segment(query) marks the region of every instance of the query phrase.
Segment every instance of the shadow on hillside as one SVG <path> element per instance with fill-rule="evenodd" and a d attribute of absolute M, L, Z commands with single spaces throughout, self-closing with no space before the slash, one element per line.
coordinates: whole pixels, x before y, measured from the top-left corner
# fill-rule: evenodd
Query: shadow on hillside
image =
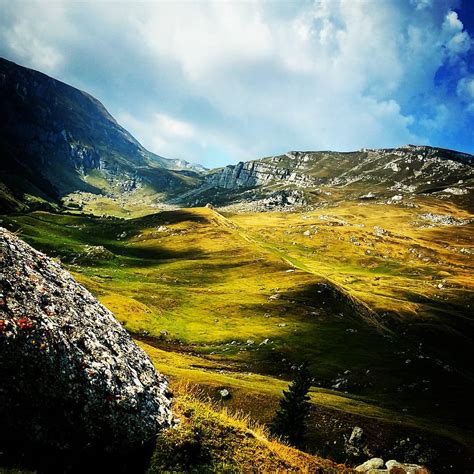
<path fill-rule="evenodd" d="M 179 210 L 168 211 L 164 211 L 133 219 L 128 220 L 127 223 L 141 227 L 146 227 L 155 224 L 161 224 L 172 225 L 181 223 L 187 221 L 194 223 L 200 223 L 202 224 L 210 222 L 205 216 L 183 209 L 177 209 Z"/>
<path fill-rule="evenodd" d="M 184 250 L 174 250 L 167 248 L 160 247 L 155 244 L 151 245 L 140 245 L 128 246 L 109 244 L 105 244 L 106 248 L 111 251 L 114 255 L 121 257 L 133 259 L 132 266 L 143 267 L 157 265 L 160 261 L 169 260 L 192 260 L 205 257 L 202 251 L 196 248 L 191 248 Z"/>

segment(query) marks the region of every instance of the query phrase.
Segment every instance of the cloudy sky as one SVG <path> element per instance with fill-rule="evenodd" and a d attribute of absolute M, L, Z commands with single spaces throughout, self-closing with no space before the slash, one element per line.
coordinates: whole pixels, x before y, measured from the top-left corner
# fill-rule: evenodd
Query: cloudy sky
<path fill-rule="evenodd" d="M 409 143 L 427 144 L 474 152 L 474 0 L 385 0 L 249 1 L 140 2 L 134 1 L 44 1 L 0 0 L 0 56 L 41 71 L 89 92 L 103 102 L 120 123 L 153 152 L 164 156 L 198 162 L 210 167 L 296 150 L 350 150 L 365 147 L 391 147 Z"/>

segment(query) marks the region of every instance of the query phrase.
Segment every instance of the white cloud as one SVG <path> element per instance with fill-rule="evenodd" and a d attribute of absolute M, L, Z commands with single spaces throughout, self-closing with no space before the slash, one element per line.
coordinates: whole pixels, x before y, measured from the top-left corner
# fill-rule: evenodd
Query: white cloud
<path fill-rule="evenodd" d="M 474 75 L 468 76 L 463 78 L 458 82 L 457 89 L 457 94 L 466 106 L 467 110 L 474 113 Z"/>
<path fill-rule="evenodd" d="M 465 53 L 470 49 L 472 41 L 469 35 L 466 31 L 463 31 L 463 25 L 459 18 L 457 13 L 453 11 L 449 11 L 445 18 L 442 28 L 446 39 L 446 47 L 452 55 L 457 55 Z"/>
<path fill-rule="evenodd" d="M 417 10 L 421 10 L 432 7 L 433 5 L 433 0 L 410 0 L 410 3 L 415 6 L 416 11 Z"/>
<path fill-rule="evenodd" d="M 150 149 L 165 155 L 173 152 L 175 145 L 173 145 L 178 141 L 182 142 L 196 139 L 197 135 L 196 131 L 192 125 L 161 113 L 155 113 L 153 117 L 144 121 L 138 119 L 127 112 L 123 111 L 117 117 L 118 121 L 138 139 L 143 144 Z"/>
<path fill-rule="evenodd" d="M 434 79 L 439 67 L 448 63 L 454 68 L 460 68 L 473 43 L 454 9 L 458 0 L 411 0 L 407 3 L 396 0 L 319 0 L 312 3 L 246 2 L 96 2 L 25 3 L 21 13 L 5 1 L 0 0 L 10 14 L 2 39 L 8 52 L 26 63 L 56 74 L 97 94 L 112 111 L 120 112 L 118 119 L 156 153 L 199 161 L 212 148 L 238 159 L 249 159 L 286 149 L 317 148 L 349 149 L 427 141 L 435 123 L 449 124 L 453 111 L 435 86 Z M 467 103 L 464 83 L 459 82 L 458 96 Z M 126 103 L 131 109 L 123 112 Z"/>

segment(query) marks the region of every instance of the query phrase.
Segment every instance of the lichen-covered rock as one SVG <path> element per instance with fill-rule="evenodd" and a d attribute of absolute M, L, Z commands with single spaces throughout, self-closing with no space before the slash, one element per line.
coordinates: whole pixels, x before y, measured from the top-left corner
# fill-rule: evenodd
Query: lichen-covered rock
<path fill-rule="evenodd" d="M 161 429 L 171 425 L 170 396 L 165 378 L 157 373 L 145 353 L 136 345 L 110 312 L 57 263 L 35 250 L 5 229 L 0 229 L 0 439 L 15 440 L 23 444 L 34 443 L 62 450 L 79 446 L 98 445 L 110 450 L 139 446 L 151 439 Z"/>

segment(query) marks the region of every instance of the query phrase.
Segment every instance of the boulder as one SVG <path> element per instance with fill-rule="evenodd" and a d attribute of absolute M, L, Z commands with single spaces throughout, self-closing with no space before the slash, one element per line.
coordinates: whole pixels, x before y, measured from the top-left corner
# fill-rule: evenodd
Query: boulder
<path fill-rule="evenodd" d="M 345 450 L 346 454 L 353 456 L 358 456 L 362 455 L 366 441 L 366 437 L 362 428 L 357 426 L 355 426 L 352 431 L 348 441 L 346 437 Z M 348 383 L 347 379 L 336 379 L 334 384 L 331 388 L 339 389 L 343 387 Z"/>
<path fill-rule="evenodd" d="M 357 472 L 366 473 L 372 470 L 375 470 L 383 467 L 384 463 L 383 459 L 379 458 L 373 458 L 356 467 L 355 470 Z"/>
<path fill-rule="evenodd" d="M 161 429 L 172 425 L 171 398 L 166 379 L 156 371 L 148 357 L 132 340 L 110 311 L 106 308 L 57 263 L 29 246 L 7 230 L 0 227 L 0 441 L 17 442 L 23 446 L 38 445 L 62 451 L 99 445 L 108 452 L 141 446 L 153 437 Z"/>
<path fill-rule="evenodd" d="M 386 462 L 387 472 L 390 474 L 429 474 L 428 470 L 422 466 L 414 464 L 401 463 L 395 460 L 390 460 Z"/>

